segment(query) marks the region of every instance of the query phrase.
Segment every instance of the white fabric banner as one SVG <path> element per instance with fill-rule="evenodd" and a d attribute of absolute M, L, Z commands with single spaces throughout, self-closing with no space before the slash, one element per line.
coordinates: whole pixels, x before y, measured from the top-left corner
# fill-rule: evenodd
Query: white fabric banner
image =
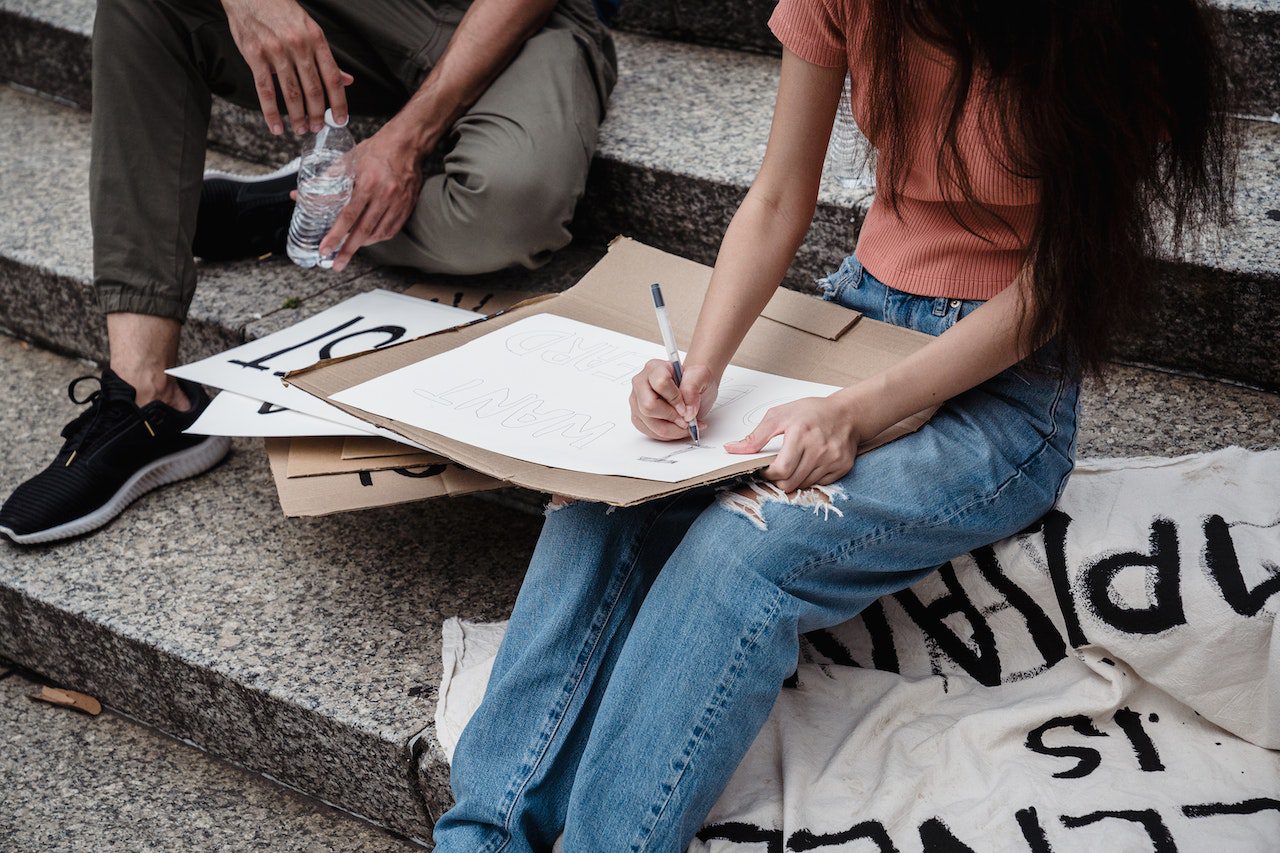
<path fill-rule="evenodd" d="M 1004 851 L 1268 851 L 1280 850 L 1280 599 L 1280 450 L 1258 453 L 1233 448 L 1189 457 L 1081 461 L 1058 506 L 1035 529 L 962 557 L 908 591 L 881 600 L 851 622 L 804 636 L 798 668 L 689 851 L 777 852 L 799 850 L 916 853 Z M 450 618 L 444 625 L 444 669 L 435 729 L 446 757 L 481 698 L 505 623 L 469 623 Z"/>

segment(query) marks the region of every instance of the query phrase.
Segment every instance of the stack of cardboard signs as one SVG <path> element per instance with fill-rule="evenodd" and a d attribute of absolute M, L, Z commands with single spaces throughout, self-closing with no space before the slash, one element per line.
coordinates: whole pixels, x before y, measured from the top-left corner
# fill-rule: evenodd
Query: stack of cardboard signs
<path fill-rule="evenodd" d="M 875 374 L 927 344 L 929 336 L 862 317 L 843 305 L 779 289 L 753 325 L 722 378 L 719 397 L 700 444 L 651 440 L 633 428 L 628 400 L 631 378 L 652 358 L 664 359 L 649 284 L 660 281 L 678 341 L 688 343 L 710 279 L 711 269 L 620 237 L 581 281 L 563 293 L 532 298 L 509 291 L 498 297 L 425 286 L 403 294 L 379 290 L 357 295 L 298 324 L 171 373 L 224 390 L 192 430 L 211 434 L 263 436 L 285 514 L 316 515 L 515 485 L 555 494 L 625 506 L 753 472 L 768 465 L 780 446 L 781 436 L 756 455 L 730 455 L 722 445 L 750 433 L 770 408 L 799 398 L 825 395 Z M 933 413 L 930 409 L 905 419 L 865 444 L 864 452 L 916 429 Z M 460 304 L 482 305 L 490 314 L 465 309 Z"/>
<path fill-rule="evenodd" d="M 873 376 L 932 341 L 926 334 L 865 318 L 840 304 L 780 288 L 747 334 L 720 383 L 720 392 L 700 442 L 649 440 L 633 428 L 628 401 L 632 377 L 652 358 L 665 359 L 649 286 L 660 282 L 677 341 L 688 344 L 712 273 L 708 267 L 620 238 L 581 281 L 562 293 L 529 300 L 486 320 L 444 329 L 398 345 L 347 356 L 320 352 L 321 361 L 285 376 L 292 390 L 311 393 L 310 403 L 337 406 L 341 414 L 368 428 L 376 427 L 482 474 L 543 492 L 625 506 L 756 471 L 768 465 L 781 443 L 780 437 L 758 454 L 729 454 L 722 444 L 750 433 L 771 408 L 800 398 L 820 396 Z M 929 410 L 914 414 L 869 440 L 864 452 L 913 431 L 933 414 Z"/>
<path fill-rule="evenodd" d="M 288 370 L 306 366 L 318 360 L 386 347 L 430 333 L 484 319 L 478 308 L 493 314 L 530 296 L 522 291 L 489 292 L 443 285 L 415 285 L 403 293 L 379 290 L 359 294 L 294 325 L 221 354 L 172 370 L 171 374 L 222 389 L 191 431 L 202 434 L 263 437 L 282 508 L 286 516 L 312 516 L 493 489 L 504 485 L 493 478 L 467 470 L 392 433 L 362 421 L 280 381 Z"/>

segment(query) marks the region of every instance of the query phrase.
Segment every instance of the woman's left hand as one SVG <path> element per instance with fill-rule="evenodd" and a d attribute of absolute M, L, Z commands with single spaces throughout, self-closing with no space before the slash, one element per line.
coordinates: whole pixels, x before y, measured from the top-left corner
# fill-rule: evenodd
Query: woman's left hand
<path fill-rule="evenodd" d="M 836 482 L 852 469 L 861 439 L 856 415 L 848 402 L 831 397 L 813 397 L 802 399 L 769 409 L 757 427 L 744 439 L 726 444 L 725 449 L 731 453 L 757 453 L 775 436 L 784 435 L 782 450 L 762 475 L 785 492 Z"/>

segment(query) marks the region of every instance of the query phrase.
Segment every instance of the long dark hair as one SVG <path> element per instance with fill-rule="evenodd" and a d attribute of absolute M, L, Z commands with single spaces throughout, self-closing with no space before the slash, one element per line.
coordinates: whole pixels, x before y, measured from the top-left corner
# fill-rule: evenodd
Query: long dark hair
<path fill-rule="evenodd" d="M 871 0 L 866 9 L 875 75 L 870 91 L 869 135 L 877 141 L 883 166 L 879 191 L 894 211 L 906 169 L 906 52 L 912 35 L 941 48 L 955 60 L 937 160 L 938 178 L 966 203 L 950 203 L 951 215 L 967 229 L 1003 220 L 977 200 L 957 143 L 958 129 L 971 93 L 982 90 L 995 113 L 984 120 L 1007 155 L 1008 172 L 1037 182 L 1041 203 L 1029 243 L 1034 310 L 1024 313 L 1022 330 L 1037 344 L 1056 335 L 1064 364 L 1097 374 L 1111 354 L 1119 330 L 1140 323 L 1153 279 L 1153 257 L 1208 225 L 1224 225 L 1230 217 L 1235 155 L 1228 70 L 1218 48 L 1213 16 L 1199 0 Z"/>

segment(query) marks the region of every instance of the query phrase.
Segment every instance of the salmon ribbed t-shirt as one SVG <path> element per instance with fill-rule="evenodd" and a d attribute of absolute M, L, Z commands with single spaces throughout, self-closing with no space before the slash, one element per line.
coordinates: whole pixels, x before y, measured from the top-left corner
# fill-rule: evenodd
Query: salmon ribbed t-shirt
<path fill-rule="evenodd" d="M 885 284 L 914 294 L 965 299 L 989 299 L 1013 281 L 1023 265 L 1039 199 L 1035 182 L 1009 174 L 994 146 L 1000 135 L 987 133 L 983 126 L 984 105 L 975 85 L 958 132 L 958 143 L 976 198 L 1011 224 L 1016 234 L 988 217 L 965 216 L 959 191 L 949 186 L 945 197 L 938 178 L 936 161 L 946 114 L 943 100 L 953 67 L 944 51 L 910 34 L 905 49 L 907 61 L 904 108 L 909 129 L 908 165 L 899 197 L 899 215 L 877 197 L 873 202 L 859 236 L 856 252 L 859 262 Z M 865 0 L 781 0 L 768 23 L 780 42 L 803 60 L 823 66 L 849 69 L 854 117 L 862 128 L 867 126 L 869 88 L 875 85 L 867 37 L 874 24 Z M 961 215 L 977 234 L 969 232 L 952 217 L 945 204 L 946 197 L 959 202 Z M 883 156 L 878 165 L 877 182 L 887 181 Z"/>

